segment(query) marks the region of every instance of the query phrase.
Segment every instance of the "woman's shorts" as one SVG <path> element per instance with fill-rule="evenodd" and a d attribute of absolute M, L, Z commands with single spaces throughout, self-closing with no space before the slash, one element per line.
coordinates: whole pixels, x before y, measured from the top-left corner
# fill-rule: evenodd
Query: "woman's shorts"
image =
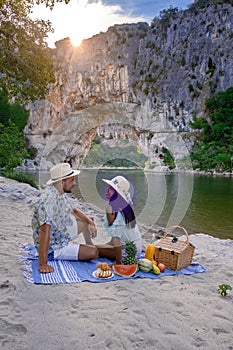
<path fill-rule="evenodd" d="M 80 246 L 79 244 L 71 243 L 66 246 L 62 248 L 54 250 L 54 259 L 61 260 L 78 260 L 78 255 Z"/>

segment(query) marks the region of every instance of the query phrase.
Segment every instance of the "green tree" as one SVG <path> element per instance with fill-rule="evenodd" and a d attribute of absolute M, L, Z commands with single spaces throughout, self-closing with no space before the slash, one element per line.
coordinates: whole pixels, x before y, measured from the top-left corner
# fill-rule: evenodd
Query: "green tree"
<path fill-rule="evenodd" d="M 167 9 L 163 9 L 165 10 L 160 11 L 160 16 L 161 20 L 166 20 L 174 16 L 178 13 L 179 9 L 178 11 L 178 7 L 175 7 L 171 6 Z"/>
<path fill-rule="evenodd" d="M 103 151 L 102 147 L 94 142 L 92 142 L 91 148 L 85 159 L 85 165 L 90 167 L 97 163 L 99 162 L 101 164 L 103 161 L 105 157 L 104 151 Z"/>
<path fill-rule="evenodd" d="M 8 103 L 8 97 L 5 95 L 0 95 L 0 123 L 1 123 L 5 126 L 7 126 L 10 120 L 17 126 L 20 131 L 23 131 L 27 123 L 29 115 L 29 112 L 22 106 L 21 106 L 19 102 L 12 103 Z"/>
<path fill-rule="evenodd" d="M 163 161 L 165 165 L 167 165 L 171 170 L 174 169 L 175 169 L 175 165 L 174 158 L 167 148 L 163 147 L 162 150 L 162 151 L 164 155 Z"/>
<path fill-rule="evenodd" d="M 26 148 L 26 140 L 24 135 L 22 131 L 20 131 L 16 125 L 9 120 L 9 125 L 4 127 L 1 123 L 0 126 L 0 168 L 5 168 L 6 171 L 12 170 L 17 166 L 22 164 L 23 159 L 25 159 L 28 155 Z"/>
<path fill-rule="evenodd" d="M 168 22 L 169 19 L 177 14 L 179 10 L 178 7 L 173 7 L 171 6 L 167 9 L 163 9 L 165 10 L 160 11 L 159 17 L 154 17 L 151 23 L 151 28 L 154 28 L 159 22 L 160 20 L 163 24 L 164 23 Z"/>
<path fill-rule="evenodd" d="M 0 123 L 4 124 L 2 125 L 7 125 L 9 118 L 9 110 L 8 97 L 5 95 L 1 95 L 0 98 Z"/>
<path fill-rule="evenodd" d="M 144 167 L 145 163 L 147 159 L 144 154 L 138 152 L 138 148 L 134 145 L 121 147 L 118 146 L 110 147 L 108 145 L 104 144 L 97 140 L 98 143 L 96 145 L 96 140 L 93 140 L 91 148 L 86 157 L 84 161 L 84 166 L 97 166 L 101 165 L 108 166 L 117 166 L 128 167 L 135 166 L 136 163 L 139 166 Z"/>
<path fill-rule="evenodd" d="M 30 4 L 31 2 L 35 2 L 37 4 L 41 4 L 43 3 L 52 10 L 55 4 L 55 3 L 64 2 L 67 4 L 71 1 L 69 0 L 39 0 L 31 1 L 29 0 Z"/>
<path fill-rule="evenodd" d="M 33 5 L 43 3 L 52 9 L 56 3 L 61 2 L 69 3 L 70 0 L 0 0 L 0 91 L 6 92 L 9 98 L 16 98 L 25 104 L 30 100 L 43 98 L 47 92 L 49 84 L 55 81 L 53 70 L 51 50 L 47 46 L 46 40 L 48 33 L 52 31 L 51 22 L 42 20 L 34 20 L 30 19 L 30 15 Z"/>

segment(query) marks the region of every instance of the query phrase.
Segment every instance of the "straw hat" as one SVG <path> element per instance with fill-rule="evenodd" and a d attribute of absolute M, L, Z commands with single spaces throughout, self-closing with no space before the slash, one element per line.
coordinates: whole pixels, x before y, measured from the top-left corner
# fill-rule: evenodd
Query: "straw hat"
<path fill-rule="evenodd" d="M 81 172 L 78 170 L 76 170 L 72 169 L 69 163 L 59 163 L 51 168 L 50 171 L 50 180 L 48 180 L 47 185 L 50 185 L 56 182 L 72 177 L 77 175 Z"/>
<path fill-rule="evenodd" d="M 116 176 L 111 180 L 105 179 L 101 179 L 117 191 L 119 194 L 127 203 L 132 204 L 132 198 L 133 190 L 132 186 L 127 179 L 122 176 Z"/>

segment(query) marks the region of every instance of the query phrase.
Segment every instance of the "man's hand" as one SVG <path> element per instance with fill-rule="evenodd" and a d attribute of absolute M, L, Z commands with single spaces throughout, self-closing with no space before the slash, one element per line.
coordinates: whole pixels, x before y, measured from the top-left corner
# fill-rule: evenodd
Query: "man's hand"
<path fill-rule="evenodd" d="M 47 264 L 42 264 L 40 265 L 39 265 L 38 269 L 40 273 L 50 273 L 54 271 L 54 268 L 51 266 Z"/>

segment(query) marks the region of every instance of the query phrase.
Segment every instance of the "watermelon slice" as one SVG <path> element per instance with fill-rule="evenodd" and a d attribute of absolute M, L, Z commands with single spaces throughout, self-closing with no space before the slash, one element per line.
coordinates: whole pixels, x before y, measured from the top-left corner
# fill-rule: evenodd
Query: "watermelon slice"
<path fill-rule="evenodd" d="M 134 276 L 138 269 L 138 265 L 136 264 L 124 265 L 116 264 L 112 266 L 113 270 L 117 275 L 125 277 L 130 277 Z"/>

